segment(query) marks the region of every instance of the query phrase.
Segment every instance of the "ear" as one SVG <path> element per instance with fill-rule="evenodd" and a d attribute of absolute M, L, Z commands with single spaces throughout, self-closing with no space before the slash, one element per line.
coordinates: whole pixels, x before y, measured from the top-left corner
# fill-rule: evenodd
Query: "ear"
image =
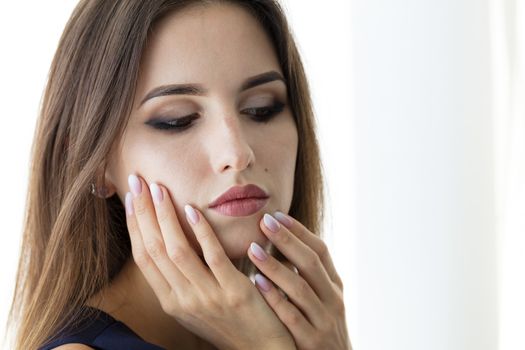
<path fill-rule="evenodd" d="M 113 196 L 116 192 L 116 188 L 106 167 L 105 163 L 97 170 L 96 177 L 95 187 L 96 191 L 95 195 L 100 198 L 108 198 Z"/>

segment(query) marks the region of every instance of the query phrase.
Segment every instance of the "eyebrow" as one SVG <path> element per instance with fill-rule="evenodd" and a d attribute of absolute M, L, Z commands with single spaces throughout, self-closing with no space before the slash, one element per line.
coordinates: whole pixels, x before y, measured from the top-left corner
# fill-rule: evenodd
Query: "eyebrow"
<path fill-rule="evenodd" d="M 159 86 L 153 89 L 146 95 L 140 103 L 139 107 L 143 105 L 146 101 L 155 97 L 174 95 L 191 95 L 200 96 L 205 95 L 209 92 L 200 84 L 171 84 Z M 267 83 L 280 80 L 286 85 L 286 81 L 280 73 L 276 71 L 269 71 L 258 75 L 247 78 L 241 85 L 239 92 Z"/>

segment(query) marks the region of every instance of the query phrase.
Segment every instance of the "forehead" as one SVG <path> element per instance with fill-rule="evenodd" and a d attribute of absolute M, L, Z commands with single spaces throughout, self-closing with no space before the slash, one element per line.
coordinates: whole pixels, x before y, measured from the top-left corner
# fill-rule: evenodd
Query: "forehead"
<path fill-rule="evenodd" d="M 239 6 L 226 3 L 192 6 L 168 15 L 154 27 L 143 55 L 137 91 L 138 96 L 142 96 L 151 88 L 162 84 L 185 83 L 200 83 L 210 88 L 225 88 L 236 91 L 240 82 L 247 77 L 271 70 L 281 71 L 276 54 L 269 38 L 263 28 L 251 14 Z"/>

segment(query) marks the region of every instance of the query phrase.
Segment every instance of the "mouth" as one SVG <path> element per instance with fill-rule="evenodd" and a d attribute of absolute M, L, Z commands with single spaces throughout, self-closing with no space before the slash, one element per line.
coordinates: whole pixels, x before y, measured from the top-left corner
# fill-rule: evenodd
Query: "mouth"
<path fill-rule="evenodd" d="M 259 211 L 268 203 L 269 197 L 262 197 L 257 198 L 253 197 L 251 198 L 242 198 L 226 201 L 220 204 L 210 208 L 222 215 L 228 216 L 239 217 L 248 216 L 253 214 Z"/>
<path fill-rule="evenodd" d="M 267 204 L 269 196 L 267 192 L 263 190 L 255 184 L 249 184 L 242 186 L 233 186 L 213 201 L 209 206 L 209 208 L 214 210 L 218 213 L 222 215 L 239 217 L 252 215 L 262 209 Z"/>

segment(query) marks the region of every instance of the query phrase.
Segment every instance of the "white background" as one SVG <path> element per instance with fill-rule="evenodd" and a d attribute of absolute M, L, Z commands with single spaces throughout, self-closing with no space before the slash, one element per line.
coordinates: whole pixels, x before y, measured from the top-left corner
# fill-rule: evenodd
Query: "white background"
<path fill-rule="evenodd" d="M 525 286 L 523 281 L 525 209 L 525 142 L 523 64 L 525 8 L 521 0 L 379 0 L 317 1 L 283 0 L 311 82 L 327 185 L 327 240 L 337 267 L 344 280 L 349 329 L 355 350 L 465 350 L 524 349 Z M 38 107 L 48 70 L 59 37 L 76 1 L 0 2 L 0 104 L 3 116 L 0 130 L 3 194 L 0 210 L 3 227 L 0 246 L 0 331 L 12 297 L 27 184 L 28 159 Z"/>
<path fill-rule="evenodd" d="M 4 119 L 0 140 L 3 164 L 0 176 L 6 190 L 0 211 L 5 228 L 0 240 L 0 296 L 0 332 L 3 328 L 12 296 L 20 240 L 27 184 L 29 155 L 36 118 L 49 67 L 61 33 L 77 1 L 56 1 L 0 2 L 0 41 L 2 45 L 0 59 L 0 100 Z M 346 250 L 356 246 L 349 243 L 354 230 L 350 229 L 352 222 L 348 216 L 351 194 L 349 177 L 350 171 L 350 112 L 346 101 L 349 95 L 348 82 L 350 76 L 349 57 L 350 42 L 349 38 L 348 5 L 343 2 L 335 5 L 341 9 L 333 13 L 328 8 L 320 12 L 313 2 L 302 4 L 298 1 L 282 2 L 292 14 L 292 27 L 297 21 L 296 31 L 310 78 L 317 111 L 319 115 L 321 146 L 325 161 L 324 168 L 331 178 L 327 178 L 331 200 L 327 200 L 330 211 L 327 216 L 327 241 L 334 256 L 335 263 L 347 286 L 346 300 L 350 299 L 351 285 L 348 266 L 355 266 Z M 313 13 L 323 16 L 324 29 L 312 31 L 311 23 L 304 19 L 311 18 Z M 327 34 L 333 38 L 325 41 Z M 334 105 L 333 100 L 341 101 Z"/>

